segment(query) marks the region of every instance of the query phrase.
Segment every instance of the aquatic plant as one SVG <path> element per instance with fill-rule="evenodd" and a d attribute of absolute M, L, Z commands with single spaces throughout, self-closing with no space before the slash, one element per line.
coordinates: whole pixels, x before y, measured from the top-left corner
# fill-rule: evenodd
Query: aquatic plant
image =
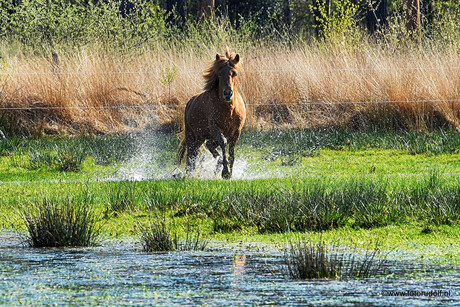
<path fill-rule="evenodd" d="M 57 247 L 80 246 L 89 246 L 94 244 L 100 232 L 100 227 L 98 224 L 98 217 L 94 212 L 90 205 L 89 197 L 87 196 L 82 199 L 74 199 L 70 198 L 64 199 L 54 199 L 44 198 L 41 202 L 33 203 L 21 209 L 21 216 L 28 233 L 24 236 L 24 240 L 30 247 Z"/>
<path fill-rule="evenodd" d="M 176 250 L 178 239 L 176 234 L 171 235 L 170 230 L 166 224 L 165 220 L 153 219 L 151 218 L 146 225 L 139 223 L 137 224 L 137 228 L 136 230 L 141 242 L 143 251 L 148 252 L 161 252 L 172 251 Z"/>
<path fill-rule="evenodd" d="M 147 223 L 143 224 L 141 223 L 137 223 L 136 231 L 141 243 L 143 251 L 148 252 L 163 252 L 180 250 L 178 251 L 190 251 L 203 250 L 206 248 L 208 241 L 201 236 L 199 232 L 195 234 L 191 233 L 189 228 L 186 229 L 186 234 L 184 240 L 179 237 L 177 229 L 175 229 L 169 224 L 167 224 L 167 220 L 164 216 L 158 215 L 151 215 Z"/>
<path fill-rule="evenodd" d="M 201 251 L 205 250 L 205 249 L 208 244 L 208 240 L 203 237 L 200 233 L 201 232 L 193 233 L 187 231 L 184 239 L 179 239 L 177 243 L 177 250 L 184 251 Z"/>
<path fill-rule="evenodd" d="M 304 241 L 299 239 L 298 241 L 290 241 L 288 246 L 284 251 L 284 257 L 290 277 L 297 279 L 318 279 L 327 278 L 331 279 L 358 278 L 372 277 L 378 275 L 385 274 L 384 270 L 384 266 L 386 262 L 385 258 L 376 258 L 380 253 L 379 249 L 366 250 L 364 254 L 360 256 L 355 255 L 356 249 L 352 252 L 344 252 L 339 250 L 338 245 L 329 246 L 321 239 L 316 245 L 310 241 Z"/>

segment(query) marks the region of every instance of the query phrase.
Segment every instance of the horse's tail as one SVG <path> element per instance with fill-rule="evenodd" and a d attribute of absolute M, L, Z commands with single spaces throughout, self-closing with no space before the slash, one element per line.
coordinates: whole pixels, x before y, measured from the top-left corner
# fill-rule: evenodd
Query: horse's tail
<path fill-rule="evenodd" d="M 181 165 L 183 159 L 186 152 L 186 151 L 185 132 L 183 130 L 180 134 L 182 135 L 182 138 L 178 147 L 177 152 L 177 159 L 178 165 Z"/>

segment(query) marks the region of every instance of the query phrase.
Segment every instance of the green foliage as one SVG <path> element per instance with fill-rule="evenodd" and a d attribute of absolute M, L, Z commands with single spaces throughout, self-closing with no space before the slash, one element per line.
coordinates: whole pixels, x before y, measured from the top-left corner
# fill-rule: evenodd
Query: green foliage
<path fill-rule="evenodd" d="M 460 2 L 454 1 L 438 0 L 440 1 L 433 1 L 433 13 L 432 32 L 432 36 L 437 44 L 444 47 L 451 48 L 453 47 L 454 50 L 459 50 L 460 46 L 460 23 L 458 22 L 460 19 Z"/>
<path fill-rule="evenodd" d="M 106 48 L 126 53 L 140 50 L 139 47 L 172 49 L 183 48 L 200 50 L 204 45 L 218 50 L 228 45 L 242 50 L 243 46 L 251 48 L 260 43 L 267 47 L 275 42 L 283 44 L 303 44 L 318 35 L 324 42 L 348 48 L 352 48 L 359 45 L 363 36 L 363 20 L 369 8 L 367 1 L 357 0 L 322 0 L 290 1 L 292 22 L 289 28 L 283 23 L 283 2 L 274 0 L 252 1 L 238 1 L 225 7 L 219 3 L 214 15 L 206 19 L 195 18 L 192 4 L 188 9 L 185 20 L 174 11 L 164 11 L 162 1 L 132 0 L 133 8 L 123 11 L 124 0 L 97 1 L 47 0 L 25 0 L 21 1 L 7 0 L 0 3 L 0 39 L 14 54 L 20 50 L 26 53 L 48 53 L 55 50 L 64 51 L 68 48 L 81 48 L 93 45 L 102 45 Z M 454 1 L 432 0 L 433 8 L 431 15 L 422 15 L 424 45 L 458 50 L 460 39 L 460 27 L 458 21 L 460 14 L 460 5 Z M 388 0 L 388 8 L 390 13 L 388 27 L 380 31 L 387 44 L 393 48 L 412 46 L 405 29 L 404 0 Z"/>
<path fill-rule="evenodd" d="M 168 86 L 169 100 L 171 100 L 171 85 L 174 81 L 176 78 L 177 73 L 177 69 L 174 67 L 167 69 L 163 69 L 161 73 L 160 80 L 161 83 Z"/>
<path fill-rule="evenodd" d="M 123 0 L 99 1 L 88 0 L 88 4 L 66 0 L 51 1 L 45 0 L 25 0 L 16 5 L 13 0 L 9 0 L 0 7 L 0 15 L 3 21 L 0 27 L 0 35 L 11 41 L 17 40 L 25 46 L 35 48 L 55 48 L 62 45 L 69 46 L 80 46 L 88 44 L 103 42 L 105 46 L 110 45 L 123 48 L 136 46 L 140 44 L 156 41 L 162 37 L 166 31 L 163 12 L 159 5 L 155 1 L 139 0 L 134 1 L 136 8 L 125 17 L 120 14 L 119 9 Z"/>
<path fill-rule="evenodd" d="M 315 15 L 317 24 L 315 25 L 318 29 L 321 36 L 328 42 L 335 43 L 346 46 L 349 45 L 353 46 L 357 44 L 360 38 L 361 34 L 359 30 L 359 3 L 356 3 L 350 0 L 330 0 L 328 1 L 316 0 L 315 5 L 311 5 L 310 9 Z"/>

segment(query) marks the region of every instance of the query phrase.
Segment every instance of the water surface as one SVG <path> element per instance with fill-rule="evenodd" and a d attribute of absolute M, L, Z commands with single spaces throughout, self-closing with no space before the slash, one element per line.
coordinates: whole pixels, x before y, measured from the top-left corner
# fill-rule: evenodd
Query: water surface
<path fill-rule="evenodd" d="M 226 245 L 214 241 L 206 251 L 198 252 L 144 253 L 135 242 L 119 241 L 106 242 L 99 246 L 89 248 L 35 249 L 21 246 L 14 234 L 2 234 L 0 240 L 0 304 L 47 305 L 51 304 L 102 305 L 150 304 L 173 305 L 226 305 L 269 304 L 350 306 L 358 304 L 372 306 L 398 305 L 403 306 L 410 304 L 439 306 L 447 304 L 454 305 L 460 302 L 460 274 L 457 268 L 420 265 L 408 260 L 391 260 L 392 275 L 368 279 L 341 281 L 334 280 L 294 281 L 288 277 L 282 254 L 276 250 L 269 247 L 248 248 L 241 245 Z M 395 297 L 385 296 L 391 291 L 428 291 L 433 290 L 448 291 L 449 295 L 445 297 L 414 296 Z"/>

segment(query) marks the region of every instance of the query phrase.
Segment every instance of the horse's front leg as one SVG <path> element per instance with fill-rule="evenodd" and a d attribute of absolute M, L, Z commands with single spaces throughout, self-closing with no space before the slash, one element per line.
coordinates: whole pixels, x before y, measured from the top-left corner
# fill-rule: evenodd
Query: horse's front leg
<path fill-rule="evenodd" d="M 233 165 L 235 160 L 235 148 L 239 138 L 239 132 L 238 134 L 232 137 L 229 141 L 229 159 L 230 173 L 230 177 L 231 177 L 233 169 Z"/>
<path fill-rule="evenodd" d="M 216 175 L 219 171 L 222 164 L 223 163 L 219 153 L 218 154 L 217 148 L 219 145 L 219 143 L 217 141 L 213 140 L 209 140 L 206 142 L 206 146 L 212 155 L 214 159 L 217 159 L 217 163 L 216 168 L 214 174 Z"/>
<path fill-rule="evenodd" d="M 229 147 L 229 160 L 230 176 L 228 177 L 231 177 L 233 169 L 233 166 L 235 158 L 235 144 L 232 142 L 230 142 Z"/>
<path fill-rule="evenodd" d="M 224 137 L 220 128 L 216 126 L 214 126 L 213 131 L 213 135 L 214 137 L 217 141 L 222 150 L 222 163 L 223 167 L 222 172 L 222 178 L 227 179 L 229 179 L 231 175 L 229 171 L 228 164 L 228 162 L 226 152 L 227 139 Z"/>

